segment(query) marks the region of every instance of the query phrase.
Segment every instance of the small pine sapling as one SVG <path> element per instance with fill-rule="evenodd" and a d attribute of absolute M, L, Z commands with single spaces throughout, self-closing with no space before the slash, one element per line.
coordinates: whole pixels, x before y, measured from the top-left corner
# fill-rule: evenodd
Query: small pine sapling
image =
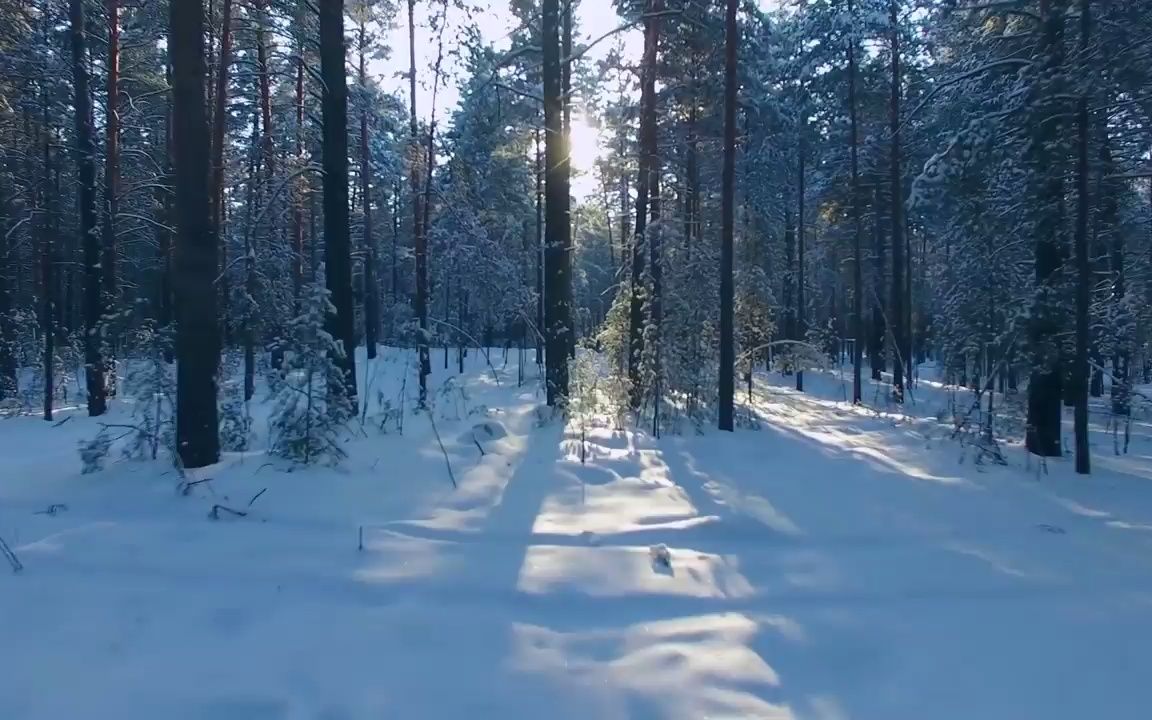
<path fill-rule="evenodd" d="M 307 465 L 322 458 L 335 463 L 345 456 L 340 442 L 347 423 L 353 416 L 351 404 L 345 393 L 341 369 L 337 361 L 345 351 L 325 327 L 326 317 L 336 311 L 329 299 L 329 292 L 322 284 L 312 283 L 306 287 L 301 302 L 300 314 L 288 322 L 283 341 L 285 350 L 280 388 L 275 396 L 269 423 L 270 453 Z"/>

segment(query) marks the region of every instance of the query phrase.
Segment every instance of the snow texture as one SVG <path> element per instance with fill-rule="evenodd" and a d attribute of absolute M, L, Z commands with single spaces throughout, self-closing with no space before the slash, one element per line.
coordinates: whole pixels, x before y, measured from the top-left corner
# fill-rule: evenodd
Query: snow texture
<path fill-rule="evenodd" d="M 259 452 L 267 438 L 183 480 L 162 462 L 122 460 L 114 449 L 103 472 L 81 476 L 76 444 L 99 430 L 79 409 L 61 409 L 62 426 L 27 417 L 0 420 L 0 533 L 25 566 L 22 573 L 0 572 L 0 717 L 4 720 L 299 720 L 511 718 L 600 719 L 796 718 L 806 720 L 1069 720 L 1146 717 L 1152 694 L 1146 675 L 1152 638 L 1152 448 L 1145 418 L 1136 423 L 1131 454 L 1114 458 L 1108 438 L 1095 436 L 1098 474 L 1076 479 L 1066 461 L 1054 461 L 1038 480 L 1016 448 L 1007 448 L 1008 467 L 960 461 L 964 452 L 933 415 L 944 392 L 923 381 L 907 417 L 847 406 L 835 377 L 811 373 L 806 396 L 783 387 L 790 379 L 762 377 L 749 406 L 761 429 L 652 437 L 606 423 L 586 427 L 587 461 L 582 465 L 562 421 L 539 422 L 542 399 L 535 383 L 517 387 L 514 362 L 494 376 L 474 352 L 460 384 L 488 417 L 435 415 L 443 454 L 426 413 L 413 411 L 410 351 L 389 350 L 364 367 L 371 397 L 404 409 L 403 432 L 377 430 L 383 406 L 365 408 L 364 433 L 351 433 L 342 465 L 297 468 Z M 253 405 L 254 429 L 266 428 L 267 402 Z M 248 513 L 209 519 L 216 504 Z M 460 484 L 453 491 L 444 453 Z"/>

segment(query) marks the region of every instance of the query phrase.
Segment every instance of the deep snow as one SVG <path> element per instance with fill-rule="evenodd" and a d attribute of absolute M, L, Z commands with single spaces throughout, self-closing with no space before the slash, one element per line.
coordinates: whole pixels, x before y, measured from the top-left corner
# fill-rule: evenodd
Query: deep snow
<path fill-rule="evenodd" d="M 1015 447 L 1006 452 L 1011 466 L 977 465 L 935 420 L 943 391 L 926 384 L 908 418 L 846 406 L 836 378 L 810 372 L 806 396 L 782 386 L 791 379 L 762 377 L 742 413 L 756 417 L 760 429 L 663 436 L 599 425 L 589 428 L 581 464 L 578 432 L 549 417 L 532 378 L 519 388 L 515 363 L 492 351 L 497 376 L 474 352 L 463 379 L 435 392 L 435 432 L 426 414 L 413 413 L 409 353 L 392 349 L 372 367 L 371 418 L 406 394 L 403 435 L 367 424 L 343 465 L 290 471 L 257 452 L 229 456 L 186 496 L 176 493 L 179 478 L 161 463 L 114 461 L 101 473 L 81 476 L 76 441 L 95 435 L 96 423 L 78 414 L 59 427 L 28 417 L 0 420 L 0 532 L 27 567 L 17 576 L 0 564 L 0 720 L 196 718 L 206 720 L 530 718 L 799 718 L 807 720 L 1043 720 L 1144 717 L 1152 705 L 1152 684 L 1145 678 L 1152 645 L 1152 448 L 1146 419 L 1137 421 L 1130 455 L 1111 458 L 1111 440 L 1097 437 L 1097 475 L 1077 479 L 1063 460 L 1038 479 Z M 247 518 L 208 519 L 213 503 L 242 508 L 264 487 Z M 459 489 L 453 489 L 436 434 L 445 446 Z M 454 375 L 436 368 L 435 387 Z"/>

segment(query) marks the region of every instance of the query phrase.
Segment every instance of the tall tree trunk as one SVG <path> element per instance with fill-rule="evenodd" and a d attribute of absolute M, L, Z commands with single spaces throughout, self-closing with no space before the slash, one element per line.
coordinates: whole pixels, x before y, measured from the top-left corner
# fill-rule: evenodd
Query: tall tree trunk
<path fill-rule="evenodd" d="M 799 125 L 798 152 L 798 191 L 797 248 L 797 276 L 796 280 L 797 334 L 800 341 L 807 342 L 807 318 L 805 294 L 806 280 L 805 268 L 806 238 L 806 138 L 807 120 L 803 106 Z M 796 376 L 796 390 L 804 392 L 804 380 L 803 363 L 798 368 Z"/>
<path fill-rule="evenodd" d="M 220 353 L 214 282 L 217 273 L 218 251 L 217 235 L 211 216 L 211 194 L 209 184 L 210 147 L 205 98 L 204 18 L 202 0 L 170 0 L 169 48 L 173 82 L 173 142 L 177 213 L 177 235 L 175 283 L 177 315 L 177 407 L 176 430 L 177 449 L 184 468 L 198 468 L 218 462 L 219 456 L 217 393 L 216 375 Z"/>
<path fill-rule="evenodd" d="M 563 8 L 561 61 L 563 116 L 563 145 L 565 152 L 562 178 L 564 189 L 562 194 L 563 206 L 563 215 L 566 219 L 565 243 L 561 263 L 563 302 L 562 309 L 566 352 L 569 357 L 575 358 L 576 325 L 573 310 L 573 292 L 572 275 L 573 239 L 571 211 L 571 116 L 572 96 L 571 81 L 573 22 L 573 5 L 576 0 L 564 0 Z"/>
<path fill-rule="evenodd" d="M 162 155 L 158 160 L 158 165 L 163 169 L 165 186 L 157 186 L 155 193 L 159 216 L 156 231 L 158 271 L 156 306 L 156 315 L 158 327 L 169 331 L 174 321 L 172 279 L 172 255 L 173 233 L 170 229 L 175 221 L 173 202 L 173 194 L 170 189 L 174 182 L 172 165 L 173 149 L 173 118 L 171 94 L 168 94 L 164 128 L 165 142 Z M 174 354 L 171 344 L 167 342 L 165 352 L 165 361 L 169 363 L 174 361 Z M 171 64 L 166 63 L 165 71 L 166 83 L 171 85 Z"/>
<path fill-rule="evenodd" d="M 569 335 L 572 331 L 568 310 L 569 277 L 566 271 L 568 249 L 570 242 L 570 218 L 567 213 L 569 202 L 569 175 L 570 161 L 563 121 L 564 106 L 560 33 L 559 0 L 542 0 L 543 77 L 545 128 L 545 237 L 544 262 L 546 395 L 548 404 L 553 406 L 568 393 Z"/>
<path fill-rule="evenodd" d="M 409 60 L 409 90 L 410 150 L 411 154 L 409 176 L 413 210 L 413 233 L 416 281 L 415 296 L 415 309 L 419 325 L 418 337 L 420 405 L 425 407 L 427 396 L 427 377 L 431 372 L 428 339 L 428 307 L 427 249 L 423 223 L 424 215 L 420 184 L 420 164 L 421 150 L 416 105 L 415 0 L 408 0 Z"/>
<path fill-rule="evenodd" d="M 85 0 L 70 0 L 70 24 L 76 142 L 76 157 L 79 193 L 78 197 L 80 242 L 83 248 L 85 275 L 84 312 L 85 322 L 85 364 L 88 412 L 90 416 L 102 416 L 107 410 L 105 370 L 101 344 L 100 326 L 104 312 L 103 301 L 100 239 L 97 235 L 94 148 L 86 37 Z"/>
<path fill-rule="evenodd" d="M 1026 445 L 1029 452 L 1045 457 L 1062 456 L 1061 422 L 1062 409 L 1063 360 L 1059 345 L 1063 324 L 1060 319 L 1063 310 L 1055 305 L 1063 262 L 1062 214 L 1061 205 L 1064 192 L 1061 141 L 1064 122 L 1055 116 L 1060 107 L 1052 98 L 1060 89 L 1052 87 L 1057 76 L 1063 72 L 1063 56 L 1065 0 L 1041 0 L 1039 5 L 1041 25 L 1040 40 L 1034 60 L 1041 68 L 1042 79 L 1033 90 L 1034 119 L 1028 153 L 1036 196 L 1033 200 L 1035 290 L 1029 328 L 1029 345 L 1031 360 L 1028 399 Z"/>
<path fill-rule="evenodd" d="M 55 391 L 55 366 L 56 314 L 54 304 L 56 294 L 55 265 L 52 226 L 55 215 L 55 203 L 52 185 L 53 161 L 51 149 L 51 129 L 48 105 L 45 98 L 43 109 L 43 174 L 41 195 L 43 199 L 43 216 L 38 224 L 41 236 L 41 283 L 42 287 L 41 326 L 43 337 L 42 369 L 44 378 L 43 419 L 50 422 L 53 418 Z"/>
<path fill-rule="evenodd" d="M 259 190 L 262 152 L 259 146 L 261 135 L 261 111 L 259 105 L 254 105 L 252 115 L 245 208 L 244 238 L 245 301 L 243 305 L 242 325 L 243 363 L 243 395 L 246 402 L 253 398 L 255 386 L 255 341 L 257 320 L 255 302 L 256 292 L 255 269 L 255 236 L 254 218 L 262 209 L 263 193 Z"/>
<path fill-rule="evenodd" d="M 371 183 L 372 171 L 370 153 L 368 111 L 368 90 L 366 72 L 366 21 L 362 21 L 359 30 L 359 81 L 362 94 L 362 105 L 360 115 L 360 178 L 363 219 L 362 241 L 364 248 L 363 293 L 366 351 L 368 360 L 376 358 L 380 320 L 377 279 L 377 255 L 372 222 Z"/>
<path fill-rule="evenodd" d="M 227 108 L 232 45 L 232 0 L 222 0 L 219 55 L 214 72 L 215 91 L 212 95 L 213 101 L 211 149 L 212 154 L 211 213 L 219 247 L 220 285 L 218 294 L 224 332 L 228 335 L 230 324 L 228 319 L 231 296 L 227 235 L 224 197 L 225 183 L 225 172 L 224 155 L 228 117 Z M 210 28 L 212 23 L 209 15 Z"/>
<path fill-rule="evenodd" d="M 734 430 L 735 351 L 734 330 L 734 238 L 736 111 L 738 87 L 737 70 L 739 36 L 736 18 L 738 0 L 726 0 L 725 27 L 725 76 L 721 238 L 720 285 L 719 417 L 718 428 L 729 432 Z"/>
<path fill-rule="evenodd" d="M 1113 175 L 1115 166 L 1110 149 L 1107 128 L 1104 128 L 1104 138 L 1101 144 L 1099 173 L 1102 178 L 1099 193 L 1101 207 L 1097 215 L 1099 232 L 1108 238 L 1109 268 L 1112 279 L 1110 302 L 1114 340 L 1113 369 L 1110 396 L 1113 414 L 1119 417 L 1127 417 L 1131 413 L 1129 374 L 1132 343 L 1130 310 L 1126 307 L 1125 246 L 1125 235 L 1118 226 L 1118 199 L 1124 191 L 1121 182 L 1108 176 Z"/>
<path fill-rule="evenodd" d="M 266 28 L 270 21 L 268 15 L 268 0 L 255 0 L 256 14 L 256 25 L 255 38 L 257 57 L 258 80 L 262 133 L 260 139 L 261 159 L 260 164 L 264 178 L 263 196 L 267 199 L 270 185 L 275 174 L 276 162 L 273 133 L 273 121 L 271 107 L 271 74 L 268 61 L 267 32 Z M 275 223 L 275 215 L 269 215 L 269 222 Z"/>
<path fill-rule="evenodd" d="M 543 220 L 544 204 L 544 176 L 543 153 L 540 132 L 539 127 L 534 132 L 535 152 L 535 282 L 537 300 L 536 315 L 536 338 L 535 345 L 536 363 L 539 367 L 544 365 L 545 325 L 544 270 L 544 224 Z"/>
<path fill-rule="evenodd" d="M 391 300 L 394 306 L 398 301 L 400 285 L 398 244 L 399 240 L 402 212 L 403 189 L 401 180 L 397 178 L 394 183 L 391 207 L 392 230 L 391 235 Z"/>
<path fill-rule="evenodd" d="M 231 26 L 232 0 L 222 0 L 220 55 L 215 77 L 216 90 L 213 96 L 215 108 L 213 115 L 212 134 L 212 216 L 219 236 L 223 238 L 223 206 L 225 177 L 224 156 L 225 136 L 227 124 L 228 73 L 231 61 Z"/>
<path fill-rule="evenodd" d="M 10 272 L 15 274 L 19 272 L 14 262 L 7 261 L 12 250 L 9 244 L 9 224 L 11 216 L 8 198 L 8 188 L 0 177 L 0 257 L 6 260 L 0 271 L 0 400 L 5 400 L 17 395 L 17 364 L 15 352 L 16 336 L 16 329 L 12 312 L 13 308 Z"/>
<path fill-rule="evenodd" d="M 106 89 L 107 97 L 105 112 L 106 138 L 105 142 L 104 209 L 102 228 L 102 253 L 101 266 L 105 313 L 117 313 L 119 302 L 117 271 L 116 225 L 119 209 L 120 173 L 120 41 L 119 0 L 107 0 L 106 5 L 108 40 Z M 107 317 L 105 331 L 106 341 L 109 347 L 109 356 L 104 358 L 107 369 L 106 382 L 109 395 L 115 396 L 116 390 L 116 365 L 114 355 L 117 338 L 114 331 L 117 324 Z"/>
<path fill-rule="evenodd" d="M 1077 180 L 1077 212 L 1075 232 L 1076 294 L 1075 355 L 1072 370 L 1074 389 L 1074 427 L 1076 454 L 1075 465 L 1077 474 L 1089 474 L 1091 469 L 1088 419 L 1089 343 L 1090 338 L 1089 313 L 1092 272 L 1088 249 L 1089 183 L 1089 140 L 1090 132 L 1088 102 L 1088 89 L 1086 83 L 1081 89 L 1077 103 L 1077 151 L 1078 157 Z M 1086 65 L 1091 25 L 1090 0 L 1080 0 L 1080 32 L 1079 45 L 1081 62 Z M 1087 73 L 1082 73 L 1081 82 L 1087 83 Z"/>
<path fill-rule="evenodd" d="M 294 191 L 292 211 L 293 251 L 292 269 L 294 306 L 298 309 L 303 287 L 304 267 L 304 197 L 308 188 L 306 179 L 301 175 L 293 180 Z M 305 71 L 304 48 L 305 44 L 302 39 L 297 48 L 299 56 L 296 61 L 295 92 L 294 96 L 295 126 L 294 139 L 296 156 L 303 162 L 304 146 L 304 79 Z"/>
<path fill-rule="evenodd" d="M 661 178 L 662 164 L 656 147 L 650 147 L 651 159 L 649 164 L 650 186 L 649 212 L 650 224 L 647 230 L 648 239 L 650 286 L 649 315 L 652 330 L 650 351 L 653 367 L 653 436 L 659 437 L 660 404 L 663 392 L 661 332 L 663 316 L 662 250 L 661 205 Z"/>
<path fill-rule="evenodd" d="M 871 307 L 872 311 L 869 358 L 872 380 L 881 381 L 886 367 L 885 356 L 886 335 L 888 331 L 883 304 L 886 263 L 886 252 L 882 221 L 882 207 L 879 180 L 873 186 L 873 270 Z"/>
<path fill-rule="evenodd" d="M 784 229 L 785 263 L 782 304 L 784 309 L 783 338 L 787 340 L 796 340 L 796 312 L 794 302 L 795 265 L 796 243 L 792 212 L 792 201 L 789 193 L 785 192 L 785 225 Z M 783 369 L 786 375 L 791 374 L 794 370 L 793 366 L 788 366 Z M 794 356 L 797 348 L 789 345 L 788 352 Z"/>
<path fill-rule="evenodd" d="M 889 7 L 891 80 L 889 108 L 889 124 L 890 134 L 889 157 L 890 165 L 891 239 L 892 251 L 890 299 L 891 328 L 893 339 L 893 392 L 896 402 L 903 403 L 905 388 L 905 364 L 911 362 L 905 316 L 905 253 L 901 134 L 901 53 L 899 41 L 899 0 L 890 0 Z"/>
<path fill-rule="evenodd" d="M 848 0 L 847 5 L 850 27 L 848 41 L 848 96 L 850 128 L 850 165 L 851 181 L 850 185 L 853 226 L 853 387 L 852 402 L 858 405 L 862 400 L 862 357 L 864 330 L 863 325 L 863 287 L 862 222 L 858 154 L 859 137 L 857 110 L 857 43 L 853 0 Z"/>
<path fill-rule="evenodd" d="M 357 395 L 355 365 L 354 314 L 352 293 L 348 182 L 347 83 L 345 71 L 344 21 L 343 0 L 319 0 L 319 23 L 321 74 L 324 84 L 322 95 L 323 137 L 323 171 L 326 284 L 330 292 L 336 313 L 329 319 L 330 332 L 335 340 L 343 344 L 343 356 L 338 360 L 344 375 L 345 393 L 354 411 L 357 406 Z"/>
<path fill-rule="evenodd" d="M 646 290 L 644 286 L 645 264 L 645 248 L 648 238 L 649 203 L 657 143 L 655 81 L 657 70 L 659 27 L 657 18 L 649 17 L 644 22 L 644 46 L 641 64 L 641 89 L 636 211 L 636 217 L 631 249 L 631 286 L 629 316 L 629 343 L 628 366 L 630 385 L 630 403 L 634 410 L 639 408 L 644 392 L 642 369 L 644 350 L 644 328 L 645 320 L 644 305 Z M 658 0 L 649 0 L 648 12 L 656 11 Z"/>

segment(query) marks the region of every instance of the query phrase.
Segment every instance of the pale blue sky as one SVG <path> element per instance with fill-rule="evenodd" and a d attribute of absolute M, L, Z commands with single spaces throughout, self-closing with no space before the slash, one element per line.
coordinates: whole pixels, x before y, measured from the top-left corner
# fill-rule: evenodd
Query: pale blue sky
<path fill-rule="evenodd" d="M 417 94 L 419 114 L 427 119 L 431 106 L 431 91 L 432 67 L 436 58 L 437 47 L 436 36 L 427 27 L 427 16 L 434 5 L 424 0 L 417 4 L 417 21 L 418 25 L 416 38 L 418 75 L 421 85 Z M 407 80 L 400 75 L 408 69 L 407 7 L 402 4 L 396 24 L 386 36 L 393 53 L 391 59 L 374 63 L 373 70 L 385 86 L 407 95 Z M 486 3 L 481 0 L 471 0 L 474 20 L 485 36 L 499 48 L 508 46 L 507 36 L 516 26 L 504 0 Z M 579 41 L 597 37 L 622 24 L 609 0 L 579 0 L 578 11 Z M 458 99 L 454 78 L 449 77 L 438 93 L 437 116 L 443 118 L 446 110 L 454 106 Z M 455 31 L 468 21 L 463 10 L 450 9 L 449 23 L 443 37 L 446 52 L 456 45 Z M 620 33 L 628 53 L 638 54 L 642 39 L 639 30 L 631 29 Z M 607 39 L 588 54 L 590 60 L 601 59 L 613 44 Z M 446 57 L 444 69 L 453 74 L 455 69 Z"/>

